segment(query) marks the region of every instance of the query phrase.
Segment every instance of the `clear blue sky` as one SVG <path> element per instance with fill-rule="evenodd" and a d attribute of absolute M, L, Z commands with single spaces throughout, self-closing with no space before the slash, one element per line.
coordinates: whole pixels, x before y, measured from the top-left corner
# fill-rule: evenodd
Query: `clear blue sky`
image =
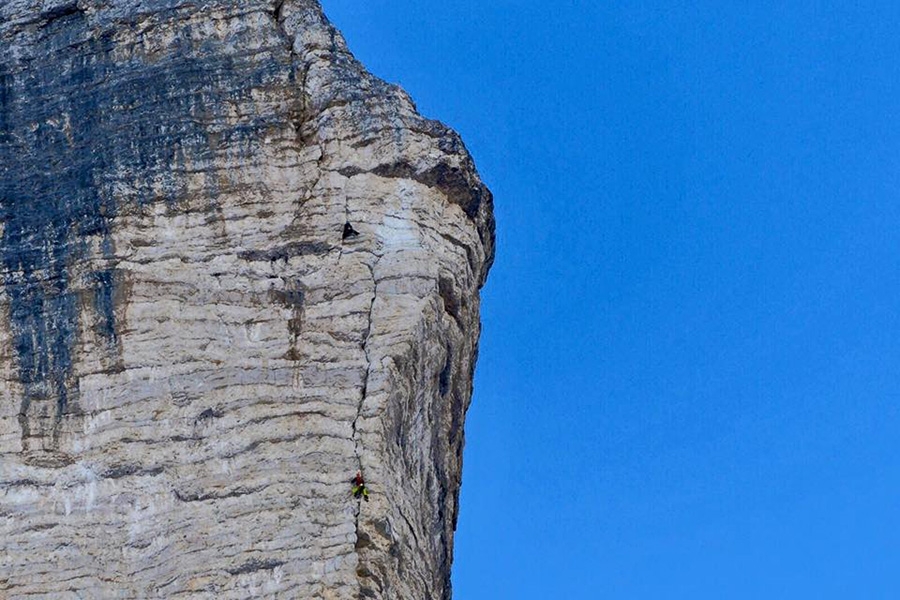
<path fill-rule="evenodd" d="M 463 491 L 453 579 L 456 599 L 900 599 L 900 35 L 900 2 L 632 2 L 501 0 L 323 0 L 326 10 L 369 70 L 409 90 L 422 112 L 460 130 L 496 200 L 499 254 L 483 297 L 483 335 L 474 402 L 468 417 Z"/>

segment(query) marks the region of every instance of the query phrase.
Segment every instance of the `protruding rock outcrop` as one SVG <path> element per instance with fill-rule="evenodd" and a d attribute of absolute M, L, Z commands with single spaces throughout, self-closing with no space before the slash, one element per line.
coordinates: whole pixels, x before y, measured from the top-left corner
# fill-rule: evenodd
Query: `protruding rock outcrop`
<path fill-rule="evenodd" d="M 396 599 L 447 598 L 460 479 L 463 421 L 470 398 L 479 327 L 478 293 L 493 258 L 492 201 L 458 136 L 440 123 L 420 117 L 406 93 L 366 73 L 313 0 L 189 2 L 185 0 L 9 0 L 0 2 L 0 577 L 1 597 L 129 597 Z M 358 469 L 365 475 L 370 501 L 353 498 L 351 480 Z"/>

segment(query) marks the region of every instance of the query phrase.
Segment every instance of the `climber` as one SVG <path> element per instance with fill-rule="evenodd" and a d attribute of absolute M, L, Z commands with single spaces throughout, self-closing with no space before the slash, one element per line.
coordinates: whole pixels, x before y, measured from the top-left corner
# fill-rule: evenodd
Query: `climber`
<path fill-rule="evenodd" d="M 352 490 L 351 490 L 354 497 L 358 499 L 361 497 L 368 502 L 369 498 L 369 492 L 362 476 L 361 471 L 357 471 L 356 476 L 350 481 L 353 485 Z"/>
<path fill-rule="evenodd" d="M 348 221 L 343 227 L 342 240 L 345 240 L 351 237 L 355 237 L 359 235 L 359 234 Z"/>

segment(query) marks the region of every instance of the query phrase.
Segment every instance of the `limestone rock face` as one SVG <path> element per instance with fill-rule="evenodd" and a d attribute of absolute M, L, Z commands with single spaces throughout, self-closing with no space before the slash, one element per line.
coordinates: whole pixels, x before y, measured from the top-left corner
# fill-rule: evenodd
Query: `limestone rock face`
<path fill-rule="evenodd" d="M 449 599 L 449 573 L 460 483 L 464 417 L 470 398 L 479 327 L 479 293 L 494 254 L 492 201 L 459 137 L 440 123 L 420 117 L 406 93 L 366 73 L 313 0 L 0 0 L 0 554 L 0 598 L 206 598 Z M 350 480 L 361 469 L 371 490 L 368 503 L 352 497 Z"/>

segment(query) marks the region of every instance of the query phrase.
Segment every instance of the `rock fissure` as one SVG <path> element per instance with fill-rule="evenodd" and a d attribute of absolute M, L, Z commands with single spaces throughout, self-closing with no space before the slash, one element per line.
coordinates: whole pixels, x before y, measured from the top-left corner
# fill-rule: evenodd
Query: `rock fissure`
<path fill-rule="evenodd" d="M 405 513 L 402 507 L 398 505 L 398 511 L 405 522 L 413 538 L 416 547 L 422 547 L 421 543 L 418 538 L 415 528 L 410 520 Z M 429 598 L 431 597 L 431 584 L 422 572 L 417 572 L 426 593 L 424 597 Z"/>
<path fill-rule="evenodd" d="M 364 471 L 363 456 L 364 448 L 361 434 L 358 430 L 358 423 L 363 411 L 368 392 L 369 381 L 372 367 L 372 361 L 369 347 L 369 343 L 372 330 L 373 312 L 377 296 L 378 282 L 374 275 L 374 266 L 368 266 L 372 284 L 372 296 L 368 309 L 366 328 L 362 337 L 362 349 L 365 360 L 365 367 L 358 405 L 351 428 L 351 438 L 353 443 L 356 462 L 360 472 Z M 360 500 L 356 506 L 354 518 L 354 525 L 356 540 L 354 546 L 358 555 L 359 553 L 358 545 L 361 539 L 360 522 L 362 507 Z M 365 586 L 360 579 L 360 588 Z"/>
<path fill-rule="evenodd" d="M 79 6 L 77 1 L 71 1 L 56 6 L 45 12 L 41 13 L 39 17 L 36 21 L 40 22 L 40 27 L 43 28 L 48 26 L 55 22 L 70 16 L 79 15 L 83 15 L 85 11 Z"/>

